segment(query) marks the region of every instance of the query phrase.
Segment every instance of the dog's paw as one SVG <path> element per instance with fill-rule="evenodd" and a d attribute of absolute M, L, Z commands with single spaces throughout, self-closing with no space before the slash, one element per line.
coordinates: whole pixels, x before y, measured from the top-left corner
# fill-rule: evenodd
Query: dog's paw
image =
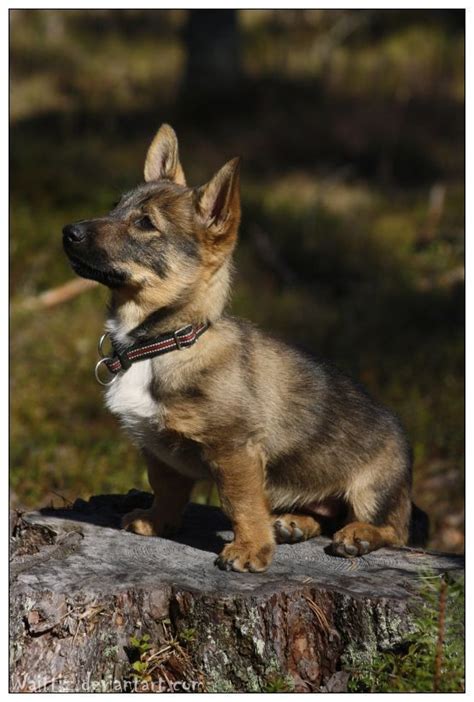
<path fill-rule="evenodd" d="M 124 529 L 133 533 L 146 536 L 154 536 L 158 535 L 152 516 L 152 513 L 150 509 L 136 509 L 131 512 L 126 514 L 122 519 L 121 524 L 122 529 Z"/>
<path fill-rule="evenodd" d="M 308 515 L 289 514 L 278 515 L 273 524 L 277 543 L 293 543 L 303 541 L 318 535 L 321 533 L 321 528 L 319 523 L 312 517 Z"/>
<path fill-rule="evenodd" d="M 383 546 L 384 542 L 378 527 L 368 524 L 359 522 L 355 522 L 345 526 L 333 535 L 333 540 L 331 546 L 331 550 L 334 555 L 345 557 L 355 557 L 364 555 Z"/>
<path fill-rule="evenodd" d="M 257 546 L 250 544 L 245 544 L 233 542 L 226 545 L 214 563 L 221 569 L 226 571 L 247 572 L 262 572 L 266 570 L 271 562 L 275 548 L 273 543 L 269 543 Z"/>

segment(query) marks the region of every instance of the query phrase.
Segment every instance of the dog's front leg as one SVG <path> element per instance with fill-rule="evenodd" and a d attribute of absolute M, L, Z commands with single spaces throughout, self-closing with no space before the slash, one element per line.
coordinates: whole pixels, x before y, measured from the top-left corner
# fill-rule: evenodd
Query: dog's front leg
<path fill-rule="evenodd" d="M 155 535 L 159 536 L 171 534 L 176 531 L 179 527 L 183 510 L 188 502 L 195 481 L 178 473 L 147 452 L 144 453 L 147 463 L 149 481 L 154 493 L 153 503 L 151 509 L 137 509 L 125 515 L 121 527 L 138 534 L 150 536 Z"/>
<path fill-rule="evenodd" d="M 231 451 L 218 451 L 211 461 L 223 510 L 231 520 L 234 533 L 234 541 L 226 545 L 216 560 L 216 564 L 222 569 L 243 572 L 260 572 L 266 570 L 271 562 L 275 547 L 275 542 L 270 512 L 264 489 L 264 463 L 263 452 L 254 446 L 249 445 L 242 449 Z"/>

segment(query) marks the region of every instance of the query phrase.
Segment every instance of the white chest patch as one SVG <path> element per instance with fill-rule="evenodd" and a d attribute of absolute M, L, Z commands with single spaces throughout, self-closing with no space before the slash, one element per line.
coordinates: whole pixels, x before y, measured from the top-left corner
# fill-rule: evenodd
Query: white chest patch
<path fill-rule="evenodd" d="M 112 413 L 119 416 L 126 425 L 135 424 L 144 419 L 158 418 L 159 412 L 159 406 L 153 399 L 150 393 L 150 385 L 152 377 L 151 359 L 146 359 L 132 365 L 126 372 L 122 373 L 106 392 L 106 405 Z"/>
<path fill-rule="evenodd" d="M 168 447 L 160 441 L 160 431 L 163 427 L 163 406 L 152 398 L 150 391 L 150 385 L 152 377 L 151 359 L 147 359 L 134 364 L 113 383 L 106 391 L 106 404 L 109 410 L 118 417 L 136 445 L 141 448 L 145 448 L 166 464 L 182 474 L 194 478 L 208 478 L 208 471 L 198 456 L 188 449 L 184 454 L 179 450 Z"/>

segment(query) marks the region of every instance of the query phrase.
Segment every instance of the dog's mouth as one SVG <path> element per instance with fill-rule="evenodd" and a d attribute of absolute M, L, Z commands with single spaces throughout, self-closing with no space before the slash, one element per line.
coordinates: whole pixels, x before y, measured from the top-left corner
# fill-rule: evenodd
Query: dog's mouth
<path fill-rule="evenodd" d="M 82 277 L 94 280 L 109 287 L 120 287 L 126 282 L 126 276 L 123 272 L 111 269 L 98 268 L 84 261 L 76 256 L 68 255 L 71 265 L 76 274 Z"/>

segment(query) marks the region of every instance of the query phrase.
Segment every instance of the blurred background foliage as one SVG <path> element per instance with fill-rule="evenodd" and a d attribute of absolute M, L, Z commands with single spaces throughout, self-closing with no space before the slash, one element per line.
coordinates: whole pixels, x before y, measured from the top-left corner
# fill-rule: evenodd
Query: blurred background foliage
<path fill-rule="evenodd" d="M 196 10 L 11 10 L 10 15 L 11 210 L 11 481 L 13 505 L 27 507 L 62 503 L 101 492 L 148 488 L 142 460 L 103 405 L 100 390 L 93 377 L 97 340 L 103 328 L 107 291 L 97 288 L 57 307 L 32 312 L 24 302 L 73 277 L 61 246 L 61 227 L 68 222 L 105 213 L 121 192 L 140 182 L 145 151 L 157 127 L 166 120 L 179 132 L 182 161 L 190 184 L 202 184 L 226 159 L 242 154 L 243 217 L 232 311 L 330 360 L 363 382 L 372 394 L 399 413 L 413 443 L 415 499 L 432 516 L 432 547 L 455 551 L 463 549 L 464 403 L 464 11 L 454 10 Z M 211 488 L 200 484 L 194 498 L 206 500 Z"/>

